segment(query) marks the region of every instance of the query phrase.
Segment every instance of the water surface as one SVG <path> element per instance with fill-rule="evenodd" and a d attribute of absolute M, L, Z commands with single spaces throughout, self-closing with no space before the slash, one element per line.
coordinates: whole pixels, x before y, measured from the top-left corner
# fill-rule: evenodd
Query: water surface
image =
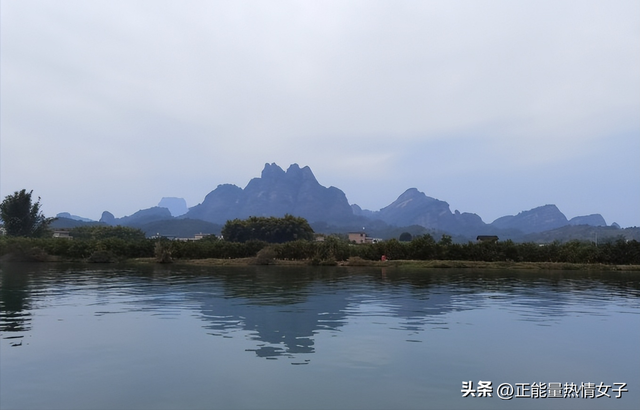
<path fill-rule="evenodd" d="M 57 266 L 30 264 L 4 264 L 0 276 L 0 409 L 303 409 L 556 408 L 640 408 L 640 277 L 639 273 L 458 270 L 451 269 L 409 270 L 372 268 L 276 267 Z M 611 385 L 610 398 L 497 398 L 499 384 L 555 383 Z M 480 381 L 492 381 L 492 397 L 463 397 L 462 384 L 471 380 L 474 390 Z M 615 383 L 627 383 L 616 400 Z"/>

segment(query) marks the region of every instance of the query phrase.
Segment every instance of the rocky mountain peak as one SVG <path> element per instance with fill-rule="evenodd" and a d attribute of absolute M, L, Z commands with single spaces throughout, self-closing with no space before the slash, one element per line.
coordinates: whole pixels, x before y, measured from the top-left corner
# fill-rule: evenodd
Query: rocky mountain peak
<path fill-rule="evenodd" d="M 295 163 L 290 165 L 286 172 L 287 177 L 302 183 L 307 182 L 318 183 L 311 169 L 307 166 L 300 168 L 298 164 Z"/>
<path fill-rule="evenodd" d="M 273 163 L 266 163 L 260 177 L 264 180 L 276 180 L 280 179 L 286 175 L 283 169 L 278 166 L 277 164 Z"/>
<path fill-rule="evenodd" d="M 378 211 L 375 215 L 378 218 L 389 224 L 399 226 L 419 225 L 436 229 L 441 229 L 448 225 L 448 222 L 442 222 L 446 219 L 450 219 L 451 214 L 448 203 L 429 197 L 415 188 L 410 188 L 400 195 L 394 202 Z"/>
<path fill-rule="evenodd" d="M 405 203 L 408 201 L 423 200 L 421 199 L 427 198 L 427 196 L 416 188 L 409 188 L 403 193 L 398 197 L 394 203 L 401 204 Z"/>
<path fill-rule="evenodd" d="M 260 178 L 252 178 L 244 189 L 236 187 L 220 186 L 215 190 L 208 194 L 203 203 L 192 208 L 187 214 L 188 218 L 202 219 L 209 222 L 222 223 L 229 219 L 253 216 L 283 216 L 287 214 L 304 217 L 310 221 L 326 221 L 336 223 L 344 223 L 353 218 L 353 213 L 343 192 L 336 188 L 327 188 L 319 184 L 310 168 L 306 166 L 302 168 L 297 164 L 290 165 L 286 172 L 275 163 L 266 163 Z"/>
<path fill-rule="evenodd" d="M 409 188 L 403 193 L 392 203 L 379 211 L 383 213 L 392 209 L 407 208 L 413 208 L 428 205 L 439 200 L 429 197 L 424 193 L 415 188 Z"/>

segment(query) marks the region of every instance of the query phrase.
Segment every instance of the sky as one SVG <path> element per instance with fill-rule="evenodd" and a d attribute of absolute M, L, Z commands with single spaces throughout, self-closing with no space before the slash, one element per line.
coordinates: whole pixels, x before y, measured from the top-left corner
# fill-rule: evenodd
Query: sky
<path fill-rule="evenodd" d="M 343 189 L 349 202 L 374 211 L 388 205 L 410 187 L 449 203 L 452 211 L 477 213 L 485 222 L 547 204 L 554 204 L 568 217 L 600 213 L 608 223 L 640 227 L 640 4 L 637 0 L 431 1 L 290 1 L 0 0 L 0 197 L 22 189 L 33 190 L 47 216 L 65 212 L 97 220 L 106 209 L 118 218 L 157 205 L 162 197 L 184 197 L 189 207 L 199 204 L 218 184 L 231 183 L 244 188 L 251 178 L 259 177 L 265 163 L 275 163 L 286 170 L 291 163 L 310 167 L 321 185 Z"/>

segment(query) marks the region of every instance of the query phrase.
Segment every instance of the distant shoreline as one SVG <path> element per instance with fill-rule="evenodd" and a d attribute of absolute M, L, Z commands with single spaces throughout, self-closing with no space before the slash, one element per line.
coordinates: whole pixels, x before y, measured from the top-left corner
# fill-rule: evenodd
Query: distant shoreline
<path fill-rule="evenodd" d="M 506 262 L 502 261 L 496 262 L 470 261 L 440 260 L 398 260 L 378 261 L 359 260 L 355 261 L 344 261 L 338 262 L 334 265 L 323 265 L 327 266 L 348 267 L 379 267 L 429 269 L 483 269 L 506 270 L 510 269 L 519 270 L 563 270 L 567 271 L 576 270 L 621 271 L 640 271 L 640 265 L 616 265 L 549 262 Z M 311 266 L 308 260 L 281 260 L 275 259 L 266 264 L 258 264 L 254 258 L 222 259 L 209 258 L 205 259 L 183 259 L 175 260 L 167 265 L 196 266 L 255 266 L 259 265 L 268 266 Z M 139 263 L 159 263 L 153 258 L 138 258 L 128 260 L 128 262 Z"/>
<path fill-rule="evenodd" d="M 6 256 L 0 258 L 0 263 L 54 264 L 105 265 L 149 265 L 154 264 L 172 266 L 293 266 L 320 266 L 343 267 L 369 267 L 392 268 L 421 269 L 476 269 L 499 270 L 576 271 L 575 270 L 640 272 L 640 265 L 612 265 L 596 263 L 536 262 L 496 261 L 492 262 L 455 260 L 398 260 L 376 261 L 366 260 L 359 258 L 351 258 L 346 261 L 323 262 L 314 265 L 308 260 L 291 260 L 273 259 L 259 263 L 256 257 L 223 259 L 219 258 L 185 259 L 175 259 L 168 263 L 161 263 L 154 257 L 120 259 L 105 263 L 99 263 L 91 262 L 85 259 L 70 259 L 53 256 L 48 256 L 47 260 L 16 260 Z"/>

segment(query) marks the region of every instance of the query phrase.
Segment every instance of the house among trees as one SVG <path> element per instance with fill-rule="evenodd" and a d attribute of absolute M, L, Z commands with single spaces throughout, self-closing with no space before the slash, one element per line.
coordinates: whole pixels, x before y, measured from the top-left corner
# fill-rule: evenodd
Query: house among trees
<path fill-rule="evenodd" d="M 55 230 L 54 229 L 52 237 L 56 238 L 73 239 L 68 230 Z"/>
<path fill-rule="evenodd" d="M 349 232 L 348 234 L 348 238 L 349 242 L 358 244 L 362 244 L 366 243 L 366 237 L 367 237 L 365 232 Z"/>
<path fill-rule="evenodd" d="M 349 242 L 357 244 L 374 243 L 381 241 L 381 239 L 379 238 L 375 238 L 367 236 L 367 234 L 363 231 L 361 232 L 349 232 L 348 234 L 348 238 Z"/>
<path fill-rule="evenodd" d="M 498 241 L 499 239 L 499 237 L 495 235 L 480 235 L 475 239 L 479 242 L 483 242 L 494 243 Z"/>

